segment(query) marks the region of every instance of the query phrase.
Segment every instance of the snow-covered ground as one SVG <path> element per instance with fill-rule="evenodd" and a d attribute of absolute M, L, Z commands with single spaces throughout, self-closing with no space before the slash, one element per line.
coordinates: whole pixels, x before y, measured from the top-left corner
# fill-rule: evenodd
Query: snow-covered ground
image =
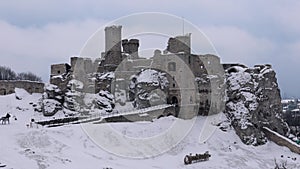
<path fill-rule="evenodd" d="M 272 142 L 266 144 L 258 147 L 244 145 L 232 129 L 226 132 L 216 129 L 212 136 L 204 143 L 199 144 L 199 136 L 204 125 L 207 117 L 199 117 L 196 119 L 192 129 L 184 139 L 172 149 L 167 152 L 154 157 L 143 159 L 135 159 L 123 157 L 107 152 L 90 139 L 89 135 L 83 130 L 82 125 L 69 125 L 51 128 L 38 127 L 28 128 L 26 126 L 32 118 L 38 119 L 42 118 L 39 114 L 34 112 L 32 104 L 36 103 L 41 96 L 40 94 L 35 94 L 31 95 L 18 91 L 18 96 L 22 100 L 17 100 L 14 94 L 4 96 L 0 96 L 0 115 L 3 116 L 8 112 L 17 117 L 17 120 L 12 119 L 9 125 L 0 125 L 0 164 L 6 164 L 5 169 L 33 169 L 37 168 L 42 169 L 102 169 L 106 168 L 121 169 L 144 169 L 148 168 L 163 169 L 169 168 L 176 169 L 186 168 L 197 169 L 201 168 L 210 169 L 226 169 L 230 168 L 239 169 L 275 168 L 274 159 L 279 163 L 286 160 L 288 169 L 300 168 L 300 157 L 285 147 L 281 147 Z M 152 137 L 169 129 L 177 119 L 173 117 L 166 117 L 150 122 L 122 123 L 109 124 L 117 131 L 127 137 L 143 138 Z M 208 161 L 196 163 L 189 165 L 184 165 L 183 160 L 184 156 L 190 153 L 203 153 L 208 150 L 212 156 Z M 190 121 L 179 120 L 180 122 L 185 123 Z M 162 137 L 162 142 L 169 142 Z M 291 159 L 297 157 L 296 161 Z M 214 118 L 218 119 L 219 115 Z"/>

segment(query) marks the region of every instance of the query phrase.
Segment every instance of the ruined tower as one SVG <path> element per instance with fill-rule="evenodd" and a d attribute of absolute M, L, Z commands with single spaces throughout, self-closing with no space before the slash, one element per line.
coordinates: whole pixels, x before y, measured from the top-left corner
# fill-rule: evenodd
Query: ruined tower
<path fill-rule="evenodd" d="M 121 62 L 123 58 L 122 59 L 121 50 L 121 32 L 122 26 L 112 25 L 114 26 L 105 27 L 105 48 L 104 59 L 100 64 L 98 70 L 107 71 L 114 71 Z"/>
<path fill-rule="evenodd" d="M 114 25 L 113 26 L 105 27 L 105 52 L 113 51 L 117 52 L 121 52 L 121 32 L 122 26 L 118 26 Z"/>
<path fill-rule="evenodd" d="M 139 55 L 138 57 L 139 40 L 137 39 L 133 39 L 127 40 L 129 39 L 123 39 L 122 42 L 123 52 L 126 53 L 130 54 L 133 60 L 134 59 L 138 59 Z"/>
<path fill-rule="evenodd" d="M 173 38 L 170 38 L 168 42 L 167 51 L 171 52 L 172 53 L 176 53 L 183 52 L 187 54 L 190 54 L 191 52 L 191 47 L 190 49 L 191 43 L 191 35 L 190 33 L 182 36 L 177 36 Z"/>

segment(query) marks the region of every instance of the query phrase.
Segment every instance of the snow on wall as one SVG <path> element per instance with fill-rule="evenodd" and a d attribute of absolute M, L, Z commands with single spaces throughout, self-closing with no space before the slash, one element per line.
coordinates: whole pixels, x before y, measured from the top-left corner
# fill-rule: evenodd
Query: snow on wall
<path fill-rule="evenodd" d="M 264 130 L 268 138 L 277 144 L 281 146 L 285 146 L 287 147 L 293 152 L 300 154 L 300 145 L 297 144 L 291 140 L 270 129 L 266 127 L 263 127 Z"/>
<path fill-rule="evenodd" d="M 143 83 L 154 84 L 152 85 L 157 86 L 161 85 L 162 90 L 163 89 L 167 87 L 168 87 L 169 82 L 168 81 L 165 73 L 156 71 L 156 70 L 151 69 L 147 69 L 143 71 L 137 76 L 137 83 Z"/>

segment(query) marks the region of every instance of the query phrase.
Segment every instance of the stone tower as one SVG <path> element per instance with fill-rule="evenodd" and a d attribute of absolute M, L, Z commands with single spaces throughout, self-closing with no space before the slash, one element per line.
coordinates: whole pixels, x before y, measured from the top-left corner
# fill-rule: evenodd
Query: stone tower
<path fill-rule="evenodd" d="M 132 59 L 138 59 L 138 55 L 139 41 L 138 39 L 133 39 L 127 40 L 129 39 L 123 39 L 122 42 L 123 52 L 126 53 L 130 54 L 132 57 Z"/>
<path fill-rule="evenodd" d="M 118 26 L 114 25 L 105 28 L 105 50 L 104 59 L 100 64 L 98 70 L 113 71 L 117 68 L 117 66 L 121 63 L 123 59 L 121 53 L 121 32 L 122 26 Z"/>
<path fill-rule="evenodd" d="M 118 26 L 114 25 L 113 26 L 105 27 L 105 52 L 111 51 L 120 52 L 121 52 L 121 32 L 122 26 Z"/>
<path fill-rule="evenodd" d="M 191 52 L 191 35 L 190 33 L 182 36 L 177 36 L 173 38 L 170 38 L 168 42 L 167 51 L 171 52 L 172 53 L 176 53 L 183 52 L 187 54 L 190 54 Z"/>

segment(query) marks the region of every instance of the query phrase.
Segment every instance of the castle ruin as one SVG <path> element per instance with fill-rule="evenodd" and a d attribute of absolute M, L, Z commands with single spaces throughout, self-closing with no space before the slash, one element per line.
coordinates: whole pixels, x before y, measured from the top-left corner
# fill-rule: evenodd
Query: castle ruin
<path fill-rule="evenodd" d="M 146 69 L 153 69 L 160 70 L 166 73 L 170 84 L 167 93 L 167 103 L 177 105 L 181 105 L 180 110 L 185 109 L 185 105 L 194 105 L 192 110 L 198 114 L 206 115 L 210 112 L 218 113 L 223 107 L 223 96 L 224 94 L 222 86 L 224 83 L 223 67 L 220 62 L 220 58 L 214 55 L 199 55 L 191 53 L 191 34 L 183 35 L 169 38 L 167 47 L 165 51 L 155 50 L 152 58 L 146 58 L 139 56 L 139 39 L 123 39 L 121 34 L 122 26 L 117 26 L 113 25 L 105 28 L 105 51 L 101 53 L 101 59 L 100 57 L 93 61 L 89 58 L 75 57 L 71 57 L 71 66 L 68 63 L 62 64 L 51 65 L 50 83 L 58 86 L 63 91 L 67 89 L 68 82 L 72 79 L 77 79 L 85 83 L 85 91 L 88 92 L 96 93 L 103 89 L 108 90 L 113 93 L 117 86 L 125 90 L 127 99 L 130 100 L 128 87 L 131 81 L 131 77 Z M 114 72 L 114 80 L 109 80 L 91 81 L 88 74 L 98 73 L 103 75 L 108 72 Z M 194 77 L 191 81 L 187 83 L 187 77 Z M 184 118 L 189 118 L 189 115 L 180 115 Z"/>

